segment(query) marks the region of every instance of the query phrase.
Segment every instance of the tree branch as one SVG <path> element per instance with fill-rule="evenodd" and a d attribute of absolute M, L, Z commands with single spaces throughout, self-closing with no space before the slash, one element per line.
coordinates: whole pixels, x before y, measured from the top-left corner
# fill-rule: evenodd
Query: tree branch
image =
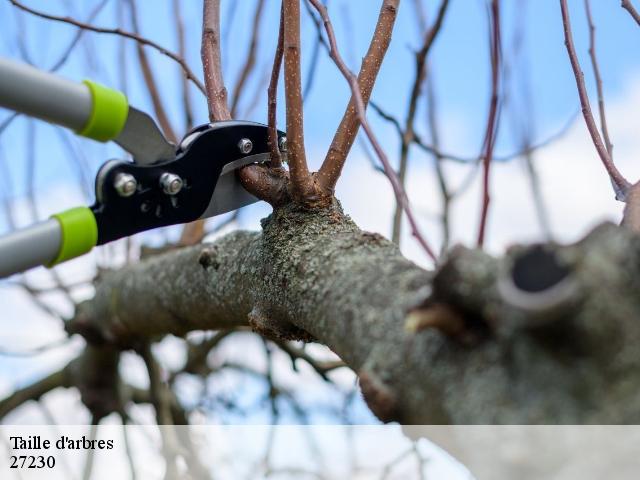
<path fill-rule="evenodd" d="M 282 157 L 278 143 L 277 124 L 277 99 L 278 83 L 280 75 L 284 53 L 284 9 L 281 5 L 278 39 L 268 91 L 268 138 L 271 155 L 271 165 L 276 168 L 282 167 Z"/>
<path fill-rule="evenodd" d="M 449 0 L 443 0 L 441 4 L 435 21 L 433 25 L 424 35 L 424 40 L 420 50 L 416 53 L 415 60 L 415 77 L 410 96 L 408 110 L 404 128 L 402 132 L 401 139 L 400 158 L 398 172 L 398 177 L 401 184 L 404 185 L 407 173 L 409 150 L 414 137 L 415 119 L 418 104 L 422 91 L 422 87 L 426 77 L 427 56 L 443 24 L 443 21 L 449 5 Z M 396 243 L 400 243 L 402 216 L 403 210 L 401 205 L 397 203 L 394 215 L 392 230 L 392 240 Z"/>
<path fill-rule="evenodd" d="M 158 122 L 166 138 L 173 143 L 177 143 L 177 137 L 165 110 L 155 78 L 148 58 L 142 44 L 138 43 L 136 45 L 137 55 L 143 76 L 154 110 Z M 137 12 L 137 8 L 134 0 L 128 0 L 131 18 L 131 23 L 135 34 L 140 36 L 140 31 Z"/>
<path fill-rule="evenodd" d="M 232 95 L 231 112 L 231 116 L 235 118 L 237 114 L 237 109 L 246 83 L 254 69 L 256 61 L 256 54 L 260 32 L 261 23 L 265 2 L 264 0 L 258 0 L 254 14 L 251 38 L 246 57 L 237 82 Z"/>
<path fill-rule="evenodd" d="M 484 243 L 490 203 L 490 170 L 497 133 L 498 127 L 498 106 L 500 82 L 501 47 L 500 20 L 500 9 L 499 0 L 492 0 L 490 17 L 491 19 L 490 52 L 491 66 L 491 94 L 487 124 L 483 147 L 485 153 L 482 155 L 483 161 L 482 203 L 477 241 L 478 247 L 483 247 Z"/>
<path fill-rule="evenodd" d="M 638 421 L 639 410 L 635 390 L 624 387 L 640 380 L 640 353 L 637 348 L 640 324 L 629 320 L 640 314 L 635 284 L 627 279 L 640 273 L 640 239 L 632 233 L 612 225 L 601 226 L 575 246 L 515 247 L 500 261 L 478 250 L 454 249 L 434 275 L 404 259 L 395 245 L 378 235 L 362 232 L 338 210 L 308 212 L 291 204 L 275 212 L 264 223 L 264 233 L 234 232 L 211 245 L 175 251 L 104 275 L 92 300 L 82 304 L 70 326 L 81 322 L 117 342 L 165 334 L 248 325 L 276 339 L 312 337 L 330 347 L 358 376 L 367 403 L 380 418 L 409 424 L 458 423 L 610 423 Z M 528 291 L 527 278 L 539 279 L 542 266 L 564 271 L 563 279 L 550 278 Z M 428 319 L 429 328 L 415 328 L 414 318 Z"/>
<path fill-rule="evenodd" d="M 375 136 L 366 116 L 366 106 L 362 97 L 358 81 L 355 75 L 348 68 L 344 62 L 337 48 L 337 43 L 327 9 L 317 0 L 309 0 L 322 17 L 329 41 L 330 47 L 330 56 L 349 84 L 352 92 L 352 100 L 356 108 L 357 120 L 361 125 L 381 162 L 393 188 L 396 199 L 406 213 L 413 235 L 432 260 L 436 261 L 435 253 L 421 233 L 418 227 L 405 191 L 380 144 Z"/>
<path fill-rule="evenodd" d="M 587 128 L 590 134 L 596 150 L 616 189 L 616 194 L 624 198 L 628 189 L 631 185 L 622 175 L 616 167 L 603 142 L 592 114 L 587 91 L 584 80 L 584 74 L 581 69 L 576 51 L 575 50 L 571 28 L 569 12 L 566 0 L 560 0 L 561 10 L 562 14 L 565 43 L 575 78 L 583 114 Z"/>
<path fill-rule="evenodd" d="M 201 51 L 201 55 L 203 66 L 206 92 L 210 122 L 219 121 L 230 120 L 232 117 L 227 104 L 227 91 L 224 82 L 221 60 L 220 31 L 220 0 L 204 0 L 203 9 L 203 27 Z"/>
<path fill-rule="evenodd" d="M 66 23 L 88 31 L 100 33 L 116 35 L 131 39 L 141 44 L 153 48 L 162 54 L 170 58 L 174 61 L 179 64 L 189 79 L 205 94 L 205 88 L 197 77 L 191 70 L 184 59 L 174 53 L 169 51 L 160 45 L 148 39 L 127 31 L 117 28 L 103 28 L 79 21 L 69 17 L 62 17 L 44 13 L 28 7 L 16 0 L 8 0 L 17 8 L 44 19 Z"/>
<path fill-rule="evenodd" d="M 301 71 L 300 6 L 300 0 L 283 0 L 284 40 L 284 58 L 287 136 L 288 142 L 288 159 L 292 196 L 297 202 L 305 204 L 309 202 L 313 203 L 317 198 L 314 193 L 313 182 L 307 164 L 304 140 L 304 122 Z"/>
<path fill-rule="evenodd" d="M 631 16 L 636 22 L 640 27 L 640 14 L 634 7 L 630 0 L 621 0 L 621 6 L 624 10 L 625 8 Z"/>
<path fill-rule="evenodd" d="M 376 28 L 367 53 L 364 57 L 358 78 L 358 86 L 365 108 L 368 103 L 379 72 L 390 43 L 400 0 L 383 0 Z M 319 186 L 328 191 L 333 192 L 349 152 L 357 136 L 360 125 L 360 117 L 358 111 L 356 98 L 353 94 L 334 137 L 326 157 L 317 175 Z"/>

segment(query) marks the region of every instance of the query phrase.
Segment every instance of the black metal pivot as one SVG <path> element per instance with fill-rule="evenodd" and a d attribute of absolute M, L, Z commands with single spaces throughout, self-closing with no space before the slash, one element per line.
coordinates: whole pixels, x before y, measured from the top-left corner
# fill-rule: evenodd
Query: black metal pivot
<path fill-rule="evenodd" d="M 109 162 L 102 167 L 96 181 L 96 204 L 92 207 L 98 226 L 98 245 L 155 228 L 194 221 L 202 216 L 211 202 L 217 182 L 226 165 L 244 158 L 250 161 L 251 156 L 269 153 L 267 127 L 258 123 L 233 121 L 202 125 L 195 129 L 186 136 L 179 147 L 174 160 L 150 165 L 142 165 L 126 162 Z"/>

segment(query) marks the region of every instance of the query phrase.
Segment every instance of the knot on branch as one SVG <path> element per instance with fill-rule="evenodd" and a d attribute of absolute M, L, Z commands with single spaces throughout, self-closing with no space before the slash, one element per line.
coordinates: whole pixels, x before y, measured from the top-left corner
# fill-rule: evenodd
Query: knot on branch
<path fill-rule="evenodd" d="M 363 397 L 367 404 L 375 415 L 383 422 L 388 423 L 399 419 L 399 409 L 397 396 L 393 390 L 377 376 L 373 373 L 364 369 L 358 372 L 359 382 Z"/>
<path fill-rule="evenodd" d="M 248 322 L 253 331 L 266 338 L 276 341 L 297 341 L 310 342 L 314 341 L 313 335 L 285 320 L 280 319 L 275 313 L 271 312 L 267 313 L 260 307 L 254 307 L 248 315 Z"/>
<path fill-rule="evenodd" d="M 214 245 L 208 245 L 202 249 L 198 258 L 198 263 L 206 270 L 212 268 L 217 271 L 220 266 L 220 262 L 218 260 L 218 247 Z"/>

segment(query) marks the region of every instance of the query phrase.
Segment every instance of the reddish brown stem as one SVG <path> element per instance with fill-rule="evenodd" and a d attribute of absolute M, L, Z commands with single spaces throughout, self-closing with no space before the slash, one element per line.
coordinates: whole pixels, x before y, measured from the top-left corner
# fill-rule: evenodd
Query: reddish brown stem
<path fill-rule="evenodd" d="M 400 0 L 384 0 L 381 9 L 375 31 L 367 53 L 363 60 L 362 66 L 358 78 L 358 91 L 366 108 L 383 60 L 385 56 L 389 46 Z M 326 157 L 317 175 L 318 183 L 322 189 L 332 192 L 341 174 L 344 164 L 357 135 L 360 125 L 355 96 L 353 93 L 351 99 L 334 137 Z"/>
<path fill-rule="evenodd" d="M 490 201 L 490 170 L 495 142 L 497 132 L 499 77 L 500 71 L 500 52 L 501 48 L 500 29 L 500 11 L 499 0 L 492 0 L 491 7 L 491 70 L 492 74 L 491 79 L 491 96 L 485 136 L 484 140 L 482 198 L 482 204 L 477 244 L 481 249 L 484 245 Z"/>
<path fill-rule="evenodd" d="M 621 6 L 622 8 L 627 10 L 631 16 L 636 22 L 640 27 L 640 14 L 634 7 L 630 0 L 622 0 L 621 2 Z"/>
<path fill-rule="evenodd" d="M 285 77 L 286 117 L 288 144 L 288 158 L 292 192 L 295 200 L 305 203 L 311 200 L 313 189 L 313 181 L 310 175 L 306 159 L 304 139 L 303 103 L 302 95 L 300 51 L 301 47 L 300 32 L 300 0 L 283 0 L 284 17 L 284 55 Z"/>
<path fill-rule="evenodd" d="M 610 139 L 607 123 L 605 109 L 603 86 L 602 80 L 596 54 L 596 48 L 595 25 L 592 17 L 590 5 L 590 0 L 584 0 L 585 9 L 589 26 L 590 40 L 589 53 L 596 83 L 601 130 L 607 151 L 613 160 L 613 146 Z"/>
<path fill-rule="evenodd" d="M 277 97 L 278 85 L 282 64 L 284 52 L 284 11 L 281 7 L 280 18 L 280 22 L 277 45 L 273 65 L 268 91 L 268 137 L 271 154 L 271 165 L 276 168 L 282 166 L 282 159 L 278 143 L 277 126 Z"/>
<path fill-rule="evenodd" d="M 585 120 L 586 125 L 599 156 L 604 166 L 613 182 L 619 191 L 624 195 L 631 185 L 622 175 L 618 170 L 612 160 L 602 140 L 592 113 L 586 88 L 584 78 L 584 74 L 581 69 L 575 48 L 572 33 L 568 8 L 566 0 L 560 0 L 565 38 L 565 43 L 575 78 L 583 115 Z"/>
<path fill-rule="evenodd" d="M 402 205 L 411 227 L 414 236 L 427 253 L 435 262 L 437 258 L 434 252 L 426 240 L 421 234 L 414 216 L 406 193 L 386 155 L 369 124 L 366 115 L 366 107 L 357 77 L 348 68 L 339 53 L 333 27 L 326 8 L 319 0 L 309 0 L 322 17 L 330 46 L 330 56 L 340 71 L 348 82 L 351 89 L 357 120 L 362 126 L 370 142 L 381 162 L 393 188 L 398 203 Z"/>
<path fill-rule="evenodd" d="M 232 117 L 227 102 L 227 91 L 224 82 L 221 61 L 220 36 L 220 0 L 204 0 L 203 13 L 203 28 L 201 54 L 203 65 L 205 81 L 205 87 L 209 111 L 209 115 L 210 121 L 219 121 L 230 120 Z"/>

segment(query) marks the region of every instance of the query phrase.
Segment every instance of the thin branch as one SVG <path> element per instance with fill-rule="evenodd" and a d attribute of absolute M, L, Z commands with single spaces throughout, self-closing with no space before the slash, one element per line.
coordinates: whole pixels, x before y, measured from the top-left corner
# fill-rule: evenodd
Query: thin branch
<path fill-rule="evenodd" d="M 434 155 L 435 167 L 442 203 L 442 234 L 443 236 L 441 248 L 441 252 L 445 252 L 449 249 L 451 234 L 451 203 L 453 199 L 452 191 L 450 191 L 444 169 L 443 160 L 442 156 Z M 433 75 L 431 74 L 427 82 L 428 122 L 432 141 L 434 146 L 439 150 L 440 142 L 440 134 L 438 122 L 438 106 Z"/>
<path fill-rule="evenodd" d="M 486 131 L 483 144 L 484 153 L 483 158 L 482 205 L 481 209 L 480 220 L 477 242 L 478 247 L 482 248 L 484 244 L 490 201 L 490 170 L 497 133 L 499 82 L 501 54 L 500 21 L 500 9 L 499 0 L 492 0 L 490 9 L 491 27 L 490 47 L 491 51 L 491 96 Z"/>
<path fill-rule="evenodd" d="M 433 25 L 425 34 L 422 46 L 415 56 L 415 77 L 410 96 L 408 110 L 404 128 L 401 136 L 400 159 L 398 173 L 399 180 L 403 186 L 405 183 L 408 165 L 409 150 L 412 142 L 415 128 L 415 118 L 423 84 L 426 77 L 427 57 L 442 26 L 449 4 L 449 0 L 443 0 L 440 6 L 437 16 Z M 393 220 L 392 235 L 392 240 L 398 244 L 400 243 L 402 219 L 402 206 L 397 203 Z"/>
<path fill-rule="evenodd" d="M 560 0 L 562 14 L 565 43 L 575 78 L 583 114 L 586 125 L 599 156 L 615 187 L 617 195 L 624 197 L 631 184 L 622 175 L 616 167 L 603 142 L 592 114 L 587 91 L 584 79 L 584 74 L 581 69 L 575 48 L 572 35 L 569 12 L 566 0 Z"/>
<path fill-rule="evenodd" d="M 356 120 L 360 123 L 383 166 L 392 186 L 398 202 L 402 205 L 410 224 L 413 235 L 426 252 L 435 262 L 437 257 L 434 252 L 420 232 L 416 221 L 413 215 L 407 195 L 389 161 L 387 156 L 369 125 L 366 115 L 366 107 L 357 77 L 348 68 L 344 62 L 338 50 L 334 31 L 326 8 L 317 0 L 309 0 L 320 14 L 323 20 L 331 48 L 330 56 L 340 71 L 348 82 L 350 86 L 357 116 Z M 398 1 L 393 2 L 385 0 L 383 6 L 393 4 L 392 8 L 395 16 Z"/>
<path fill-rule="evenodd" d="M 211 122 L 230 120 L 232 117 L 227 102 L 227 91 L 224 82 L 221 60 L 220 37 L 220 0 L 204 0 L 203 13 L 203 30 L 202 37 L 201 54 L 204 72 L 206 93 L 209 110 L 209 117 Z"/>
<path fill-rule="evenodd" d="M 301 71 L 300 0 L 283 0 L 284 40 L 285 95 L 286 99 L 286 120 L 288 144 L 288 158 L 292 192 L 295 198 L 302 201 L 312 190 L 312 181 L 307 164 L 304 141 L 304 127 Z"/>
<path fill-rule="evenodd" d="M 590 0 L 584 0 L 586 14 L 589 27 L 590 39 L 589 53 L 593 70 L 596 83 L 600 121 L 600 125 L 602 134 L 607 151 L 613 161 L 613 146 L 611 142 L 608 130 L 605 109 L 603 88 L 603 84 L 597 59 L 596 52 L 596 48 L 595 25 L 593 21 L 590 5 Z"/>
<path fill-rule="evenodd" d="M 17 0 L 8 0 L 17 8 L 44 19 L 66 23 L 88 31 L 107 34 L 117 35 L 128 38 L 137 42 L 155 49 L 162 54 L 170 58 L 174 61 L 179 64 L 189 79 L 205 94 L 204 85 L 199 81 L 197 77 L 191 70 L 184 59 L 155 42 L 131 32 L 125 31 L 119 28 L 108 28 L 98 27 L 69 17 L 65 17 L 48 14 L 28 7 Z"/>
<path fill-rule="evenodd" d="M 178 52 L 181 57 L 186 58 L 186 41 L 184 20 L 181 7 L 184 3 L 179 0 L 173 0 L 173 12 L 175 19 L 176 33 L 178 44 Z M 183 73 L 181 77 L 183 102 L 183 106 L 185 119 L 185 130 L 188 131 L 193 127 L 194 118 L 193 109 L 189 92 L 189 86 L 188 79 Z"/>
<path fill-rule="evenodd" d="M 280 14 L 280 19 L 278 39 L 268 91 L 268 138 L 271 157 L 271 165 L 276 168 L 282 167 L 282 158 L 278 144 L 277 123 L 277 100 L 278 82 L 281 70 L 284 52 L 284 10 L 282 6 Z"/>
<path fill-rule="evenodd" d="M 173 143 L 177 143 L 177 138 L 163 104 L 157 84 L 148 58 L 142 44 L 138 43 L 136 45 L 137 54 L 143 77 L 145 83 L 159 124 L 166 138 Z M 140 36 L 140 30 L 136 5 L 135 0 L 128 0 L 132 26 L 135 34 Z"/>
<path fill-rule="evenodd" d="M 25 403 L 31 400 L 36 401 L 40 399 L 45 394 L 57 388 L 68 386 L 68 377 L 66 368 L 63 368 L 17 391 L 0 401 L 0 420 L 13 410 Z"/>
<path fill-rule="evenodd" d="M 357 81 L 358 86 L 356 95 L 352 91 L 352 97 L 334 137 L 326 157 L 317 175 L 318 182 L 323 189 L 333 191 L 342 171 L 344 164 L 357 135 L 360 125 L 360 114 L 358 110 L 358 102 L 356 96 L 361 96 L 362 104 L 365 108 L 368 103 L 383 60 L 385 56 L 389 46 L 400 0 L 384 0 L 380 12 L 374 34 L 367 53 L 364 58 Z M 321 5 L 316 6 L 318 2 L 311 2 L 317 7 L 325 8 Z"/>
<path fill-rule="evenodd" d="M 636 22 L 640 27 L 640 14 L 634 7 L 630 0 L 622 0 L 621 2 L 621 6 L 624 10 L 625 8 L 631 16 Z"/>
<path fill-rule="evenodd" d="M 500 155 L 493 155 L 493 162 L 507 162 L 524 155 L 533 152 L 549 145 L 561 138 L 567 133 L 577 117 L 578 111 L 570 117 L 558 131 L 537 143 L 519 150 Z M 476 164 L 482 161 L 484 157 L 468 157 L 453 153 L 444 151 L 432 144 L 426 143 L 417 132 L 414 132 L 413 141 L 417 147 L 430 154 L 441 157 L 442 159 L 464 164 Z M 379 116 L 393 125 L 397 132 L 402 133 L 402 128 L 398 119 L 384 110 L 375 102 L 371 100 L 370 104 L 372 108 Z"/>
<path fill-rule="evenodd" d="M 258 0 L 255 8 L 250 42 L 246 57 L 239 77 L 232 94 L 231 111 L 231 116 L 235 119 L 238 107 L 241 97 L 244 92 L 246 83 L 253 71 L 256 63 L 256 55 L 260 33 L 260 28 L 265 2 L 264 0 Z"/>

